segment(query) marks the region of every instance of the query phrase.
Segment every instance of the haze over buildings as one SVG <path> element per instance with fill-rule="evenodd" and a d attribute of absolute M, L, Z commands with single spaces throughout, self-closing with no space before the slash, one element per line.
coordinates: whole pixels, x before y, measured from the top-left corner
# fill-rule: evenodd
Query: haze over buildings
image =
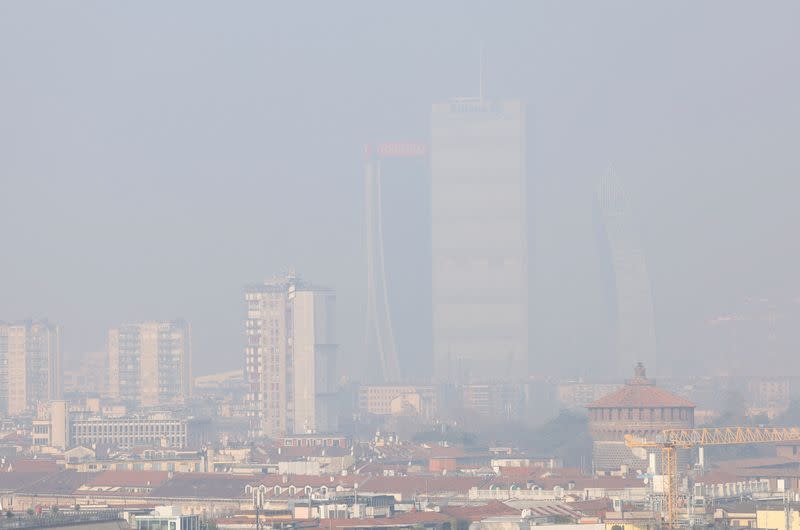
<path fill-rule="evenodd" d="M 433 106 L 431 117 L 431 206 L 433 257 L 433 329 L 435 376 L 440 381 L 510 378 L 526 375 L 528 370 L 528 291 L 526 181 L 526 118 L 524 105 L 518 101 L 492 101 L 481 98 L 456 99 Z"/>
<path fill-rule="evenodd" d="M 779 237 L 799 221 L 794 199 L 800 192 L 800 163 L 792 154 L 800 133 L 800 113 L 794 99 L 800 88 L 796 3 L 780 0 L 756 9 L 749 2 L 672 2 L 655 5 L 612 1 L 580 7 L 562 3 L 517 2 L 509 12 L 484 3 L 455 8 L 449 3 L 412 2 L 394 11 L 383 5 L 326 4 L 309 13 L 299 5 L 268 6 L 248 1 L 240 11 L 192 1 L 159 6 L 161 17 L 141 3 L 79 11 L 61 2 L 48 6 L 48 16 L 29 2 L 4 2 L 0 16 L 0 141 L 6 155 L 0 158 L 0 220 L 6 228 L 0 315 L 6 320 L 45 316 L 60 324 L 66 358 L 104 349 L 107 329 L 123 323 L 183 317 L 192 323 L 197 373 L 225 370 L 241 350 L 240 285 L 293 264 L 316 281 L 338 289 L 342 353 L 357 371 L 365 366 L 362 144 L 386 139 L 428 141 L 431 103 L 478 92 L 480 42 L 484 51 L 485 98 L 497 101 L 523 101 L 527 107 L 528 233 L 530 351 L 548 370 L 567 375 L 580 364 L 586 373 L 608 371 L 614 353 L 598 267 L 592 211 L 597 176 L 613 163 L 636 210 L 657 314 L 660 361 L 669 369 L 689 368 L 706 320 L 744 299 L 800 291 L 800 252 Z M 397 331 L 407 327 L 400 312 L 394 316 Z"/>
<path fill-rule="evenodd" d="M 800 245 L 796 244 L 800 189 L 800 4 L 786 0 L 647 3 L 615 0 L 587 3 L 316 2 L 31 2 L 4 0 L 0 13 L 0 319 L 0 366 L 0 530 L 74 526 L 141 530 L 654 530 L 662 528 L 800 530 Z"/>

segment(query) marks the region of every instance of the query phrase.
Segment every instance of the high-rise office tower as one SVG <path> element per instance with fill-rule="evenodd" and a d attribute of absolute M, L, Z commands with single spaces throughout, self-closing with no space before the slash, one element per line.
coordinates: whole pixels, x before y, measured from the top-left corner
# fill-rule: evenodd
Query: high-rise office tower
<path fill-rule="evenodd" d="M 61 398 L 62 390 L 62 363 L 59 328 L 45 321 L 38 322 L 26 321 L 17 323 L 0 323 L 0 412 L 9 415 L 20 414 L 34 409 L 38 403 Z"/>
<path fill-rule="evenodd" d="M 435 374 L 439 380 L 471 380 L 510 379 L 527 375 L 528 357 L 528 300 L 525 117 L 524 105 L 517 101 L 495 102 L 477 98 L 467 98 L 434 105 L 431 115 L 432 285 Z"/>
<path fill-rule="evenodd" d="M 639 363 L 657 369 L 655 324 L 651 288 L 644 251 L 641 246 L 621 179 L 612 171 L 601 178 L 598 191 L 598 200 L 604 224 L 610 258 L 613 265 L 616 326 L 615 340 L 616 360 L 616 370 L 618 374 L 624 374 Z"/>
<path fill-rule="evenodd" d="M 143 407 L 183 402 L 191 395 L 191 329 L 189 324 L 182 320 L 174 320 L 128 324 L 108 331 L 108 393 L 110 397 Z"/>
<path fill-rule="evenodd" d="M 336 424 L 336 414 L 333 409 L 335 387 L 336 347 L 335 340 L 335 295 L 332 290 L 313 286 L 291 275 L 248 287 L 244 290 L 247 312 L 245 325 L 246 343 L 245 350 L 248 391 L 246 398 L 252 436 L 278 436 L 294 433 L 323 432 L 333 430 Z"/>
<path fill-rule="evenodd" d="M 430 181 L 426 145 L 421 143 L 397 142 L 367 146 L 365 154 L 365 218 L 367 285 L 366 317 L 367 379 L 380 383 L 397 382 L 406 377 L 417 378 L 430 371 L 426 364 L 431 352 L 430 278 L 431 264 L 430 213 Z"/>

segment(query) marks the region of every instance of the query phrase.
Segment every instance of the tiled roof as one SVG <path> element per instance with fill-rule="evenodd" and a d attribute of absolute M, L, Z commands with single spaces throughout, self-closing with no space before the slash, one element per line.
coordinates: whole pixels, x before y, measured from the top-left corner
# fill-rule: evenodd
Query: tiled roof
<path fill-rule="evenodd" d="M 585 515 L 600 516 L 602 517 L 607 512 L 613 510 L 613 503 L 611 499 L 606 497 L 594 499 L 571 502 L 569 505 L 572 509 L 576 510 Z"/>
<path fill-rule="evenodd" d="M 628 384 L 623 387 L 611 393 L 588 405 L 588 408 L 607 408 L 648 407 L 682 407 L 695 408 L 694 404 L 668 391 L 651 384 Z"/>
<path fill-rule="evenodd" d="M 245 494 L 245 487 L 249 484 L 257 483 L 258 478 L 250 475 L 235 475 L 200 473 L 175 473 L 173 477 L 159 487 L 150 492 L 149 497 L 167 497 L 232 499 L 243 498 Z"/>
<path fill-rule="evenodd" d="M 56 460 L 44 459 L 19 459 L 13 461 L 8 464 L 8 468 L 16 472 L 55 472 L 61 469 L 61 467 Z"/>
<path fill-rule="evenodd" d="M 472 506 L 443 506 L 440 512 L 459 520 L 472 522 L 479 521 L 487 517 L 502 515 L 520 515 L 520 510 L 511 507 L 499 501 L 494 501 L 484 505 Z"/>
<path fill-rule="evenodd" d="M 471 477 L 437 476 L 420 476 L 392 477 L 376 477 L 368 478 L 359 484 L 359 490 L 364 492 L 394 494 L 398 493 L 404 496 L 410 496 L 416 494 L 466 493 L 472 488 L 480 485 L 485 480 L 481 478 Z"/>
<path fill-rule="evenodd" d="M 441 525 L 449 521 L 449 517 L 443 514 L 434 512 L 422 512 L 412 511 L 385 518 L 363 519 L 328 519 L 320 520 L 319 528 L 324 530 L 335 529 L 360 528 L 374 528 L 411 527 L 421 525 Z"/>
<path fill-rule="evenodd" d="M 22 493 L 31 494 L 39 494 L 44 495 L 48 494 L 55 495 L 68 495 L 74 493 L 85 481 L 88 474 L 79 472 L 72 470 L 64 470 L 58 472 L 47 474 L 39 480 L 24 486 L 18 490 Z"/>
<path fill-rule="evenodd" d="M 534 517 L 543 517 L 564 516 L 573 518 L 577 518 L 581 516 L 581 514 L 568 504 L 557 503 L 542 505 L 529 508 Z"/>
<path fill-rule="evenodd" d="M 354 476 L 278 475 L 234 475 L 196 472 L 194 473 L 174 473 L 173 477 L 149 493 L 151 497 L 225 498 L 230 499 L 242 498 L 246 496 L 245 489 L 248 485 L 253 486 L 262 484 L 269 488 L 279 485 L 284 491 L 284 496 L 288 495 L 287 491 L 290 486 L 295 486 L 298 495 L 302 497 L 305 486 L 316 488 L 324 486 L 333 489 L 340 485 L 351 487 L 355 482 L 359 482 L 363 477 Z"/>
<path fill-rule="evenodd" d="M 14 472 L 0 472 L 0 491 L 16 491 L 27 487 L 54 474 L 54 473 L 36 471 L 36 472 L 12 471 Z"/>
<path fill-rule="evenodd" d="M 109 470 L 97 474 L 91 477 L 86 483 L 87 486 L 111 486 L 134 487 L 155 487 L 160 485 L 167 481 L 169 477 L 169 472 L 163 471 L 141 471 L 119 470 Z"/>

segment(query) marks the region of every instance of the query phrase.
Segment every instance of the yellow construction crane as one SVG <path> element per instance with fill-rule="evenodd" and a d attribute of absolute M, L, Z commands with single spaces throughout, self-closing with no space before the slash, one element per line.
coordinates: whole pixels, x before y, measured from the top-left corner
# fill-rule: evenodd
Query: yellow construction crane
<path fill-rule="evenodd" d="M 676 525 L 679 477 L 675 449 L 690 449 L 695 447 L 744 444 L 791 442 L 800 442 L 800 427 L 723 427 L 721 428 L 677 429 L 662 430 L 655 440 L 648 440 L 627 433 L 624 438 L 626 445 L 632 448 L 661 449 L 661 467 L 665 482 L 664 486 L 667 500 L 667 526 L 674 529 Z"/>

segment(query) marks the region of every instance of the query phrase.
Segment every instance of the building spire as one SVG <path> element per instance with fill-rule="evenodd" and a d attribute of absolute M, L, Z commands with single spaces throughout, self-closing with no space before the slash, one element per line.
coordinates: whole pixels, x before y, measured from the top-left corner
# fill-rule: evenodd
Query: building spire
<path fill-rule="evenodd" d="M 484 98 L 484 47 L 482 41 L 479 46 L 479 98 L 482 102 Z"/>

